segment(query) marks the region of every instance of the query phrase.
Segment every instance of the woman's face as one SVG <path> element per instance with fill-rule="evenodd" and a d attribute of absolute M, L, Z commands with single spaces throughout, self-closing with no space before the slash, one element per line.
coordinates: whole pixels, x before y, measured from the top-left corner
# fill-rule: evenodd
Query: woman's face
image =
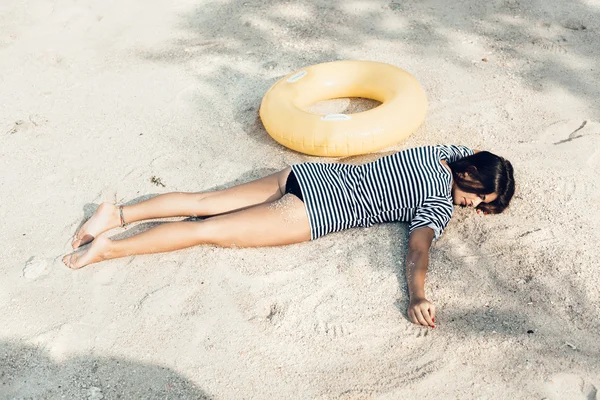
<path fill-rule="evenodd" d="M 492 202 L 497 199 L 497 194 L 493 193 L 485 195 L 479 195 L 474 193 L 466 192 L 462 190 L 454 183 L 452 190 L 452 195 L 454 204 L 465 207 L 471 207 L 475 208 L 481 203 L 488 203 Z"/>

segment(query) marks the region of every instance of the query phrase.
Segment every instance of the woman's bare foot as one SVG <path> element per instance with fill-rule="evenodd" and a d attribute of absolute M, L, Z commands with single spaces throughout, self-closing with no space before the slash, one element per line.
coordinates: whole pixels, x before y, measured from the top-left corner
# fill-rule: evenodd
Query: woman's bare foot
<path fill-rule="evenodd" d="M 68 267 L 72 269 L 78 269 L 90 264 L 99 262 L 109 258 L 109 252 L 112 241 L 104 236 L 99 236 L 92 243 L 89 248 L 69 254 L 63 257 L 63 263 Z"/>
<path fill-rule="evenodd" d="M 102 203 L 91 218 L 87 221 L 81 227 L 76 233 L 72 242 L 72 247 L 75 249 L 92 241 L 100 234 L 110 229 L 120 226 L 120 219 L 118 207 L 110 203 Z"/>

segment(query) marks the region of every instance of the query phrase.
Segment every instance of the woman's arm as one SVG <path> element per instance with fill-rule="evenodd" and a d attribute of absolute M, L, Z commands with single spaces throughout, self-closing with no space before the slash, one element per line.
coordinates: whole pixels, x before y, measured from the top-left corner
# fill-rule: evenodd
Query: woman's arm
<path fill-rule="evenodd" d="M 408 310 L 408 317 L 413 323 L 425 326 L 435 327 L 434 323 L 435 317 L 435 307 L 425 297 L 424 285 L 426 273 L 428 268 L 429 249 L 434 237 L 434 230 L 428 227 L 423 227 L 414 230 L 410 236 L 408 246 L 409 247 L 406 262 L 406 275 L 408 288 L 410 299 L 410 304 Z"/>

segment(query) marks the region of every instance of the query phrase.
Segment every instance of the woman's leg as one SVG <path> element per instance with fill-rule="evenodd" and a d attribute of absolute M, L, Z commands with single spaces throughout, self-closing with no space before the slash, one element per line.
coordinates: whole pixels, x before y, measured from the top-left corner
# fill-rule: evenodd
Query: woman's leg
<path fill-rule="evenodd" d="M 276 200 L 282 197 L 285 190 L 285 183 L 292 168 L 288 167 L 282 171 L 254 181 L 218 191 L 202 193 L 168 193 L 134 204 L 123 207 L 123 218 L 126 223 L 130 223 L 148 219 L 184 216 L 209 216 L 221 214 Z M 92 241 L 96 237 L 107 230 L 118 227 L 121 223 L 119 209 L 112 203 L 102 203 L 95 213 L 76 233 L 72 242 L 72 247 L 77 248 Z"/>
<path fill-rule="evenodd" d="M 172 251 L 200 244 L 210 244 L 226 247 L 252 247 L 282 245 L 307 241 L 311 239 L 309 220 L 303 202 L 295 196 L 288 194 L 273 202 L 256 205 L 242 210 L 200 221 L 187 221 L 166 223 L 134 236 L 125 239 L 112 241 L 104 236 L 96 238 L 88 249 L 65 256 L 62 261 L 70 268 L 77 269 L 89 264 L 110 259 L 134 255 Z"/>

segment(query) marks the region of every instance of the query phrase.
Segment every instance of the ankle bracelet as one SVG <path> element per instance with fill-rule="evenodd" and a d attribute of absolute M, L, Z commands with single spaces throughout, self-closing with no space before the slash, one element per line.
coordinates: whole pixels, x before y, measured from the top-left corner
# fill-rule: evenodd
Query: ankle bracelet
<path fill-rule="evenodd" d="M 123 205 L 119 205 L 119 212 L 121 227 L 123 227 L 123 228 L 127 225 L 124 219 L 123 212 Z"/>

